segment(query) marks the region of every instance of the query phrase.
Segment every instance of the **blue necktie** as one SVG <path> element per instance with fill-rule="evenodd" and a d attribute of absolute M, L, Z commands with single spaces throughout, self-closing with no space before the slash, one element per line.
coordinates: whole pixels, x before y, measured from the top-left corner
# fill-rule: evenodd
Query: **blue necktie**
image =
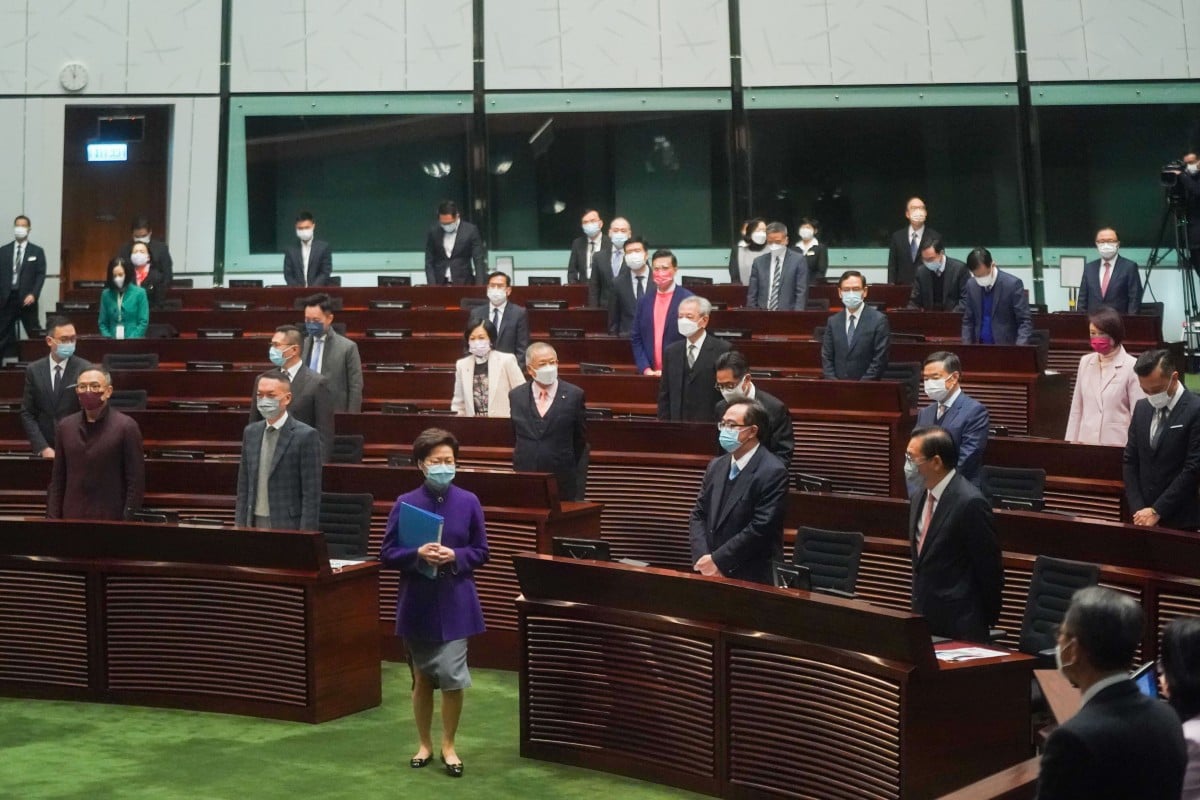
<path fill-rule="evenodd" d="M 731 465 L 729 477 L 729 480 L 734 480 L 739 475 L 741 470 L 735 461 L 731 461 Z"/>

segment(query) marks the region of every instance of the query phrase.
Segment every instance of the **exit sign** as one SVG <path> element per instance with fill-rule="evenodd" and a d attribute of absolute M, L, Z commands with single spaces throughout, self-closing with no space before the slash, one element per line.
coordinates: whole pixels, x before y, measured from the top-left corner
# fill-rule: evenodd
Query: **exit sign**
<path fill-rule="evenodd" d="M 128 147 L 126 143 L 105 143 L 101 144 L 87 144 L 87 161 L 92 162 L 122 162 L 127 161 L 127 153 Z"/>

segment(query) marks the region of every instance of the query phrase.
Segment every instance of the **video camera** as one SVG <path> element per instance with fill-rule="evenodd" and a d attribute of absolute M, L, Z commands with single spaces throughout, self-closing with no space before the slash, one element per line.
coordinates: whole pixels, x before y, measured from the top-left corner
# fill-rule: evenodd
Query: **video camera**
<path fill-rule="evenodd" d="M 1186 193 L 1181 181 L 1181 177 L 1186 168 L 1182 160 L 1173 160 L 1163 165 L 1160 170 L 1160 184 L 1164 189 L 1168 204 L 1173 208 L 1183 208 L 1186 204 Z"/>

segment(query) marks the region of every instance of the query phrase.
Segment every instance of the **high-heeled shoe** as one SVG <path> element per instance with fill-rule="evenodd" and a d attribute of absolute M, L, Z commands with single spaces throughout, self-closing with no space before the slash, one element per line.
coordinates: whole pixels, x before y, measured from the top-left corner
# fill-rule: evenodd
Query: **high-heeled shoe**
<path fill-rule="evenodd" d="M 464 768 L 463 762 L 461 760 L 457 763 L 450 763 L 446 761 L 444 754 L 441 754 L 441 759 L 445 767 L 445 771 L 447 775 L 453 778 L 460 778 L 463 776 Z"/>
<path fill-rule="evenodd" d="M 428 766 L 432 759 L 432 753 L 423 758 L 419 758 L 415 757 L 410 760 L 410 767 L 414 769 L 422 768 Z"/>

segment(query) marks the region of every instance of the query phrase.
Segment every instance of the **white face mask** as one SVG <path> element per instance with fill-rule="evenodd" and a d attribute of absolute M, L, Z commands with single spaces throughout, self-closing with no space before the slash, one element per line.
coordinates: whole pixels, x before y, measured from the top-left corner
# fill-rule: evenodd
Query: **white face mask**
<path fill-rule="evenodd" d="M 779 243 L 772 243 L 767 247 L 771 253 L 778 253 L 784 249 L 784 245 Z"/>
<path fill-rule="evenodd" d="M 920 225 L 926 220 L 926 212 L 922 210 L 912 211 L 910 215 L 910 219 L 913 225 Z"/>
<path fill-rule="evenodd" d="M 301 242 L 309 242 L 313 239 L 314 229 L 310 228 L 298 228 L 296 231 L 296 235 Z"/>
<path fill-rule="evenodd" d="M 1200 162 L 1193 162 L 1186 165 L 1186 171 L 1190 174 L 1197 174 L 1200 170 Z"/>
<path fill-rule="evenodd" d="M 558 367 L 555 363 L 550 365 L 544 365 L 536 369 L 534 377 L 535 381 L 545 386 L 552 384 L 557 380 Z"/>
<path fill-rule="evenodd" d="M 124 276 L 113 276 L 113 282 L 115 287 L 119 289 L 123 287 L 125 279 Z"/>
<path fill-rule="evenodd" d="M 995 282 L 996 269 L 994 264 L 987 274 L 983 276 L 973 275 L 973 278 L 979 286 L 985 289 L 990 288 Z"/>
<path fill-rule="evenodd" d="M 732 389 L 727 389 L 723 388 L 719 390 L 723 398 L 727 404 L 732 404 L 733 402 L 747 399 L 747 394 L 742 382 L 739 382 L 738 386 Z"/>
<path fill-rule="evenodd" d="M 1147 399 L 1151 406 L 1156 410 L 1160 410 L 1167 407 L 1170 401 L 1171 395 L 1171 386 L 1169 383 L 1166 391 L 1150 395 L 1147 395 Z"/>
<path fill-rule="evenodd" d="M 948 397 L 949 392 L 946 386 L 946 378 L 941 378 L 937 379 L 924 379 L 924 390 L 926 395 L 939 404 Z"/>
<path fill-rule="evenodd" d="M 1103 259 L 1112 259 L 1117 253 L 1119 249 L 1119 245 L 1114 243 L 1102 243 L 1097 246 L 1097 250 Z"/>
<path fill-rule="evenodd" d="M 491 349 L 491 344 L 489 339 L 474 339 L 469 342 L 469 350 L 472 355 L 478 358 L 485 358 L 489 353 Z"/>
<path fill-rule="evenodd" d="M 677 327 L 680 334 L 686 338 L 689 338 L 699 330 L 699 326 L 697 322 L 687 317 L 679 317 L 677 321 Z"/>
<path fill-rule="evenodd" d="M 490 302 L 494 306 L 501 306 L 506 300 L 508 295 L 505 289 L 492 287 L 487 289 L 487 296 Z"/>
<path fill-rule="evenodd" d="M 799 231 L 800 238 L 804 241 L 810 241 L 814 236 L 814 229 L 810 227 L 805 226 L 800 228 Z"/>
<path fill-rule="evenodd" d="M 150 260 L 148 255 L 144 253 L 132 253 L 130 261 L 137 267 L 145 266 Z"/>
<path fill-rule="evenodd" d="M 640 272 L 645 265 L 646 261 L 646 255 L 639 251 L 632 251 L 625 254 L 624 260 L 626 265 L 634 272 Z"/>
<path fill-rule="evenodd" d="M 24 226 L 14 226 L 14 237 L 19 240 L 23 240 L 27 237 L 29 232 L 29 228 Z"/>
<path fill-rule="evenodd" d="M 766 242 L 766 235 L 765 231 L 756 231 L 751 234 L 751 241 L 755 244 L 761 246 Z"/>

